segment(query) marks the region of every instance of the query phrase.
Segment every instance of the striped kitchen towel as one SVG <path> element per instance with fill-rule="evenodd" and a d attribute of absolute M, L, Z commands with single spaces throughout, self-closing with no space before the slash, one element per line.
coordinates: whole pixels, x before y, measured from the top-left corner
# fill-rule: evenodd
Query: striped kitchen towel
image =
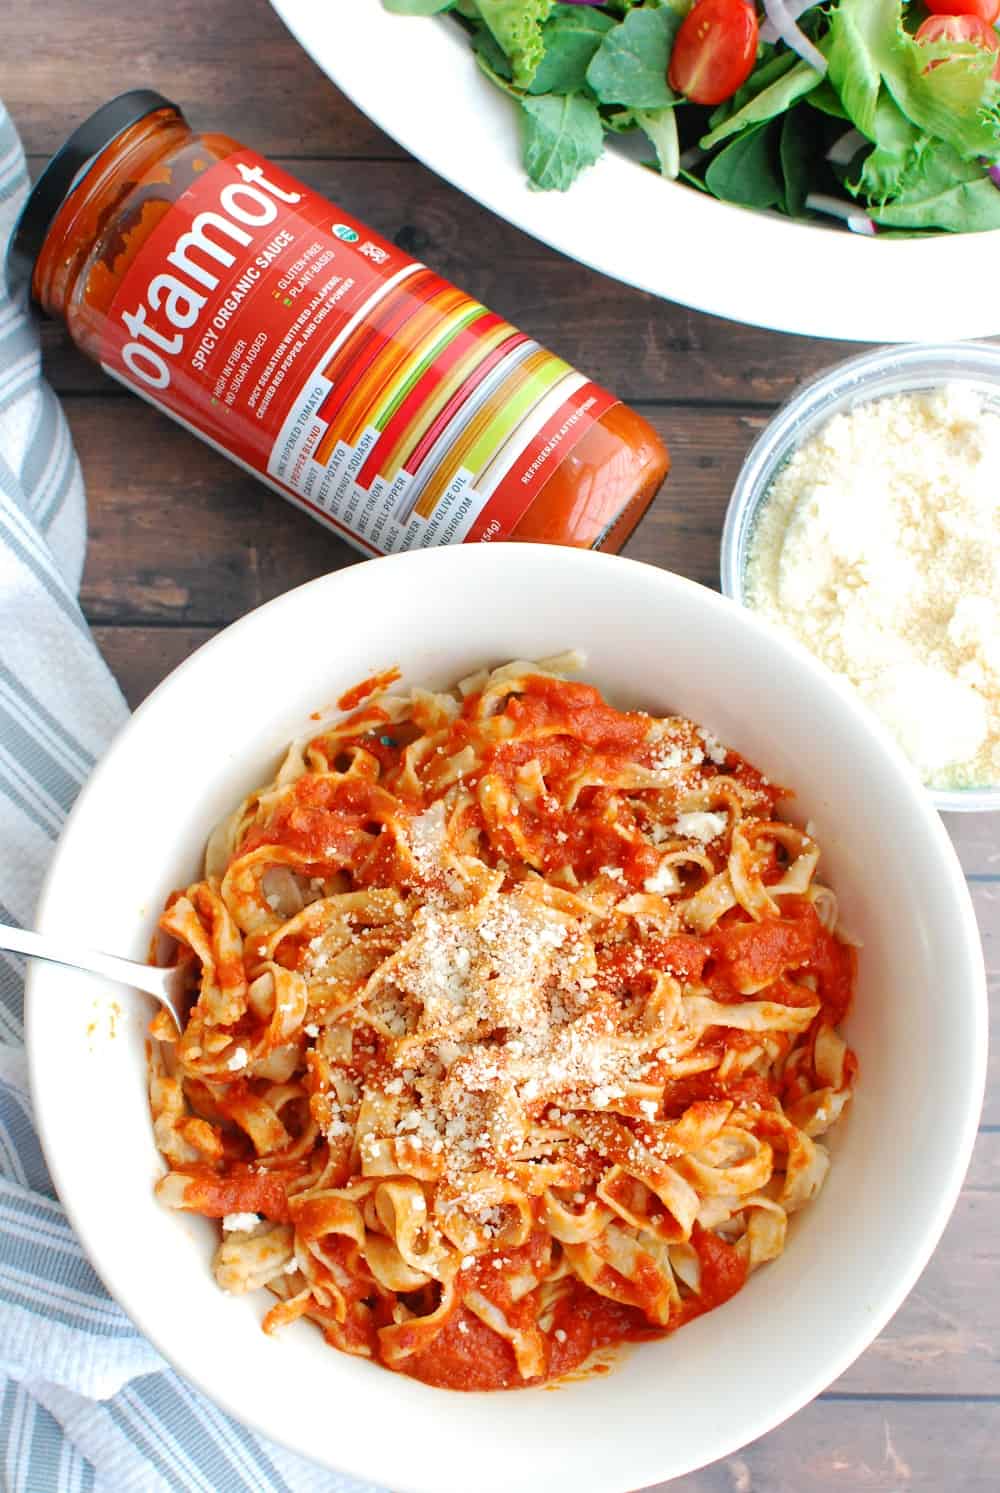
<path fill-rule="evenodd" d="M 33 1129 L 22 1042 L 22 959 L 0 952 L 0 1490 L 6 1493 L 272 1493 L 364 1493 L 362 1485 L 319 1468 L 245 1430 L 173 1374 L 105 1291 L 84 1257 L 56 1197 Z M 80 471 L 60 406 L 40 376 L 39 346 L 23 293 L 9 296 L 2 269 L 8 239 L 28 186 L 24 155 L 10 119 L 0 102 L 0 846 L 0 921 L 31 925 L 39 883 L 63 819 L 100 753 L 126 717 L 126 706 L 87 629 L 77 598 L 85 547 L 85 501 Z"/>

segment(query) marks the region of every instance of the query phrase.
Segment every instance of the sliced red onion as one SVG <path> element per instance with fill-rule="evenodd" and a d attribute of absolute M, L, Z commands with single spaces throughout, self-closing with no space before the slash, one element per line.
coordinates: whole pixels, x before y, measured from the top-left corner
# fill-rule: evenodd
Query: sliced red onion
<path fill-rule="evenodd" d="M 987 170 L 987 174 L 994 185 L 1000 188 L 1000 164 L 993 164 L 988 166 Z"/>
<path fill-rule="evenodd" d="M 800 15 L 812 5 L 816 3 L 816 0 L 785 0 L 784 7 L 791 20 L 796 21 Z M 761 25 L 759 34 L 762 41 L 773 43 L 779 39 L 779 34 L 775 25 L 770 19 L 766 19 Z"/>
<path fill-rule="evenodd" d="M 678 163 L 681 170 L 687 171 L 698 164 L 709 154 L 698 146 L 693 146 L 682 153 L 679 158 Z"/>
<path fill-rule="evenodd" d="M 874 236 L 877 231 L 876 223 L 853 203 L 821 193 L 809 193 L 805 199 L 805 206 L 811 210 L 836 217 L 844 221 L 849 229 L 853 232 L 867 236 Z"/>
<path fill-rule="evenodd" d="M 767 20 L 765 31 L 772 27 L 776 38 L 781 40 L 821 75 L 826 75 L 827 61 L 796 23 L 796 17 L 809 7 L 795 3 L 790 6 L 787 0 L 763 0 Z"/>
<path fill-rule="evenodd" d="M 851 128 L 837 138 L 826 153 L 826 160 L 836 165 L 848 165 L 858 150 L 868 143 L 865 136 L 855 129 Z"/>

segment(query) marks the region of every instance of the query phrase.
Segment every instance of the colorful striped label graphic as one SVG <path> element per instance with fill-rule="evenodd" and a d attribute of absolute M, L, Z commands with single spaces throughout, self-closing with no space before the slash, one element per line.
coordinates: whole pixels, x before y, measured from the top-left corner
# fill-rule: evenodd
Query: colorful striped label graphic
<path fill-rule="evenodd" d="M 472 539 L 496 539 L 509 533 L 569 449 L 615 400 L 507 322 L 420 265 L 409 276 L 386 283 L 382 296 L 369 299 L 364 317 L 342 335 L 300 389 L 273 444 L 268 473 L 320 507 L 371 549 L 389 552 Z M 546 460 L 537 459 L 548 441 Z"/>

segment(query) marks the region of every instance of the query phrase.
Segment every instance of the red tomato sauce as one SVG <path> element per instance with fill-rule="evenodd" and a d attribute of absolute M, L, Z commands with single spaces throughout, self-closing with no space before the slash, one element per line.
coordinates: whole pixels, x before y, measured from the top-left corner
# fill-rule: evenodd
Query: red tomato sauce
<path fill-rule="evenodd" d="M 231 1213 L 249 1212 L 262 1214 L 272 1222 L 285 1223 L 290 1221 L 286 1184 L 294 1178 L 295 1172 L 260 1171 L 237 1164 L 229 1167 L 223 1176 L 200 1166 L 173 1168 L 188 1177 L 185 1189 L 184 1207 L 208 1217 L 221 1218 Z"/>
<path fill-rule="evenodd" d="M 295 782 L 292 797 L 282 803 L 268 821 L 249 830 L 238 850 L 238 855 L 245 855 L 262 845 L 282 845 L 302 855 L 311 863 L 350 865 L 357 856 L 366 854 L 370 850 L 372 834 L 380 828 L 390 801 L 383 790 L 367 779 L 353 777 L 334 781 L 308 774 Z"/>
<path fill-rule="evenodd" d="M 640 1310 L 603 1298 L 575 1281 L 571 1293 L 557 1305 L 547 1342 L 549 1357 L 546 1375 L 525 1382 L 519 1374 L 513 1347 L 463 1306 L 455 1312 L 430 1346 L 400 1363 L 403 1372 L 430 1385 L 462 1391 L 487 1391 L 534 1386 L 577 1370 L 596 1349 L 622 1342 L 646 1340 L 664 1335 L 661 1329 L 651 1328 Z"/>
<path fill-rule="evenodd" d="M 640 1309 L 599 1295 L 577 1280 L 555 1309 L 551 1331 L 546 1335 L 548 1362 L 546 1374 L 528 1381 L 521 1379 L 512 1346 L 463 1306 L 457 1309 L 431 1344 L 398 1365 L 406 1374 L 432 1386 L 464 1391 L 485 1391 L 522 1388 L 564 1376 L 580 1368 L 595 1350 L 621 1343 L 647 1341 L 666 1336 L 682 1324 L 726 1302 L 744 1286 L 748 1267 L 737 1249 L 696 1223 L 690 1237 L 701 1266 L 701 1295 L 687 1299 L 666 1328 L 652 1325 Z"/>
<path fill-rule="evenodd" d="M 737 1249 L 695 1221 L 692 1229 L 691 1242 L 699 1258 L 701 1269 L 700 1294 L 686 1305 L 686 1317 L 698 1315 L 717 1307 L 737 1293 L 745 1283 L 747 1274 L 747 1263 Z"/>
<path fill-rule="evenodd" d="M 462 1306 L 451 1317 L 430 1346 L 403 1360 L 399 1365 L 403 1372 L 430 1385 L 466 1391 L 517 1388 L 522 1382 L 511 1345 Z"/>
<path fill-rule="evenodd" d="M 596 688 L 580 683 L 559 680 L 538 675 L 528 678 L 528 690 L 522 695 L 511 697 L 507 703 L 506 712 L 524 736 L 565 732 L 594 752 L 633 756 L 649 729 L 648 717 L 618 711 L 604 702 Z"/>
<path fill-rule="evenodd" d="M 349 711 L 355 708 L 371 695 L 383 691 L 401 678 L 399 667 L 393 667 L 375 674 L 347 690 L 337 701 L 338 710 Z"/>
<path fill-rule="evenodd" d="M 745 922 L 716 927 L 707 937 L 712 954 L 712 965 L 708 974 L 708 984 L 737 992 L 742 988 L 771 984 L 786 972 L 809 964 L 820 945 L 824 931 L 810 903 L 802 902 L 794 910 L 798 915 L 794 917 L 771 918 L 759 923 Z M 791 899 L 785 898 L 783 910 L 789 910 Z"/>

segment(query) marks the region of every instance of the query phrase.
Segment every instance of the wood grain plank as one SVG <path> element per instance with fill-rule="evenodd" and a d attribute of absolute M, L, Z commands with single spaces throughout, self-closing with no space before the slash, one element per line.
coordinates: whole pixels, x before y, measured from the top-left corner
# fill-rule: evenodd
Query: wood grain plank
<path fill-rule="evenodd" d="M 125 402 L 88 399 L 67 401 L 67 411 L 89 491 L 101 495 L 91 503 L 88 554 L 82 596 L 87 615 L 95 622 L 167 621 L 192 625 L 221 625 L 293 586 L 358 559 L 358 555 L 326 530 L 290 507 L 242 471 L 137 400 Z"/>
<path fill-rule="evenodd" d="M 134 710 L 167 675 L 213 636 L 218 629 L 210 628 L 96 626 L 92 628 L 97 645 L 122 689 L 128 704 Z"/>
<path fill-rule="evenodd" d="M 170 621 L 189 626 L 223 624 L 292 586 L 359 559 L 355 551 L 136 398 L 122 401 L 83 396 L 65 402 L 92 501 L 90 539 L 82 599 L 89 616 L 96 622 Z M 762 418 L 737 411 L 658 408 L 647 412 L 670 443 L 675 466 L 662 496 L 629 545 L 630 555 L 679 571 L 712 586 L 717 585 L 719 532 L 728 497 L 744 453 Z"/>
<path fill-rule="evenodd" d="M 982 939 L 990 1005 L 990 1027 L 993 1037 L 990 1048 L 985 1099 L 981 1123 L 1000 1127 L 1000 1048 L 995 1035 L 1000 1031 L 1000 880 L 977 881 L 969 883 Z"/>
<path fill-rule="evenodd" d="M 1000 1405 L 993 1403 L 964 1403 L 820 1400 L 757 1442 L 703 1470 L 649 1489 L 645 1493 L 995 1493 L 1000 1483 Z M 567 1447 L 566 1485 L 573 1483 L 573 1450 Z M 670 1434 L 668 1422 L 663 1427 L 664 1437 Z"/>
<path fill-rule="evenodd" d="M 151 5 L 102 4 L 97 22 L 94 8 L 77 0 L 6 0 L 0 61 L 0 91 L 29 152 L 49 156 L 88 114 L 123 90 L 149 86 L 180 104 L 196 128 L 229 134 L 269 156 L 398 156 L 400 149 L 345 100 L 296 43 L 265 0 L 174 0 L 159 10 Z"/>
<path fill-rule="evenodd" d="M 968 1176 L 950 1222 L 933 1257 L 909 1297 L 875 1342 L 832 1387 L 837 1392 L 857 1394 L 1000 1394 L 1000 1293 L 994 1287 L 1000 1265 L 1000 1132 L 984 1132 L 979 1134 Z"/>
<path fill-rule="evenodd" d="M 787 397 L 800 381 L 861 348 L 835 342 L 783 336 L 707 316 L 632 289 L 560 256 L 468 199 L 413 161 L 310 161 L 282 162 L 310 186 L 335 200 L 451 280 L 627 400 L 702 401 L 771 405 Z M 102 373 L 72 351 L 62 329 L 51 323 L 45 330 L 47 369 L 59 391 L 114 389 Z M 258 132 L 249 131 L 247 142 L 269 154 Z M 347 114 L 346 104 L 337 110 L 338 120 Z"/>

